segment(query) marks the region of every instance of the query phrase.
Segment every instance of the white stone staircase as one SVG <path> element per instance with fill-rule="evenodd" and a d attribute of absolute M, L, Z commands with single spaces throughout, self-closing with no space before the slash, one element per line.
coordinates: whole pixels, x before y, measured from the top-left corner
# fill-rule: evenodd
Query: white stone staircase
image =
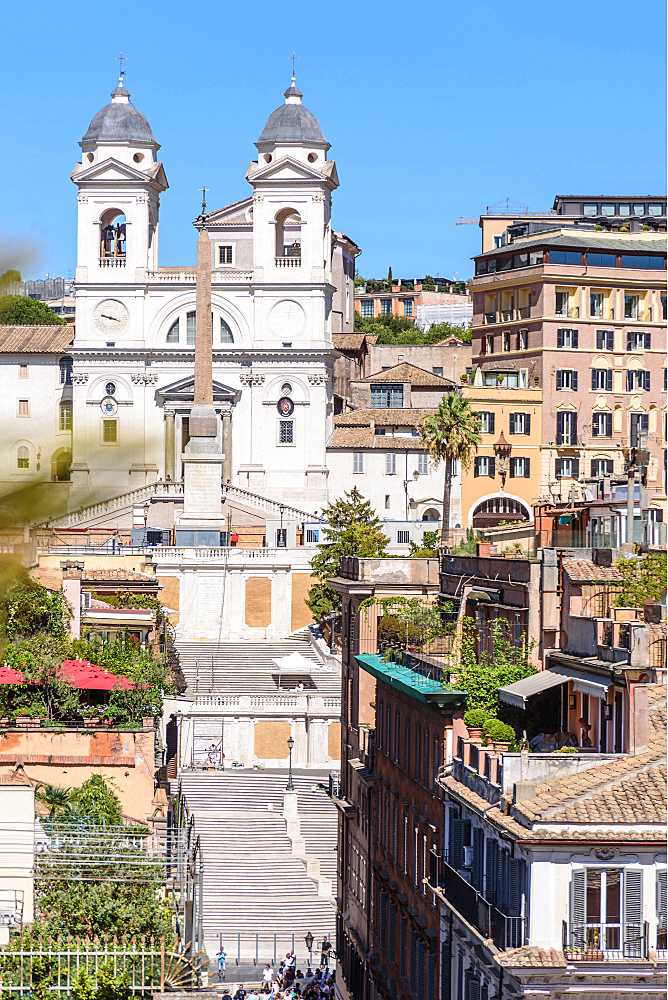
<path fill-rule="evenodd" d="M 309 930 L 317 940 L 324 933 L 333 934 L 335 917 L 331 878 L 325 877 L 323 868 L 331 875 L 331 845 L 336 843 L 336 810 L 323 789 L 312 791 L 313 786 L 328 779 L 325 774 L 294 777 L 300 825 L 306 823 L 309 845 L 315 849 L 327 845 L 322 857 L 315 853 L 307 859 L 295 856 L 283 814 L 287 773 L 226 772 L 222 773 L 181 772 L 179 779 L 202 846 L 204 866 L 204 935 L 209 953 L 214 954 L 221 933 L 230 967 L 240 948 L 241 962 L 255 959 L 256 946 L 261 964 L 273 957 L 274 934 L 279 957 L 291 947 L 292 935 L 303 953 L 303 938 Z"/>

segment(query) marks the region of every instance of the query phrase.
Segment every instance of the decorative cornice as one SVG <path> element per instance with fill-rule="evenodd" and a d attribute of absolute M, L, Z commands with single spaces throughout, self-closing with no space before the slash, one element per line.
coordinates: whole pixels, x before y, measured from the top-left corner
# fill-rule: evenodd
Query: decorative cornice
<path fill-rule="evenodd" d="M 241 373 L 239 377 L 242 384 L 248 386 L 259 385 L 263 385 L 266 377 L 262 374 L 258 374 L 250 372 L 248 373 Z"/>
<path fill-rule="evenodd" d="M 158 380 L 158 374 L 153 372 L 149 373 L 132 373 L 130 377 L 132 382 L 135 384 L 142 384 L 147 385 L 156 384 Z"/>
<path fill-rule="evenodd" d="M 76 372 L 72 374 L 72 382 L 77 385 L 85 385 L 88 381 L 89 377 L 89 373 L 80 372 Z"/>
<path fill-rule="evenodd" d="M 329 377 L 325 374 L 308 374 L 308 379 L 309 383 L 313 386 L 326 385 Z"/>

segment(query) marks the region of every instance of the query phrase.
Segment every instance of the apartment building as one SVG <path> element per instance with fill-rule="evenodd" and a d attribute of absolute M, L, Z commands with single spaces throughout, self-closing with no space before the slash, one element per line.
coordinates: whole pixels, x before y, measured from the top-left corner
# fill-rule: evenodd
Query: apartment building
<path fill-rule="evenodd" d="M 423 278 L 388 280 L 368 280 L 355 290 L 355 309 L 364 319 L 388 315 L 402 317 L 414 322 L 421 314 L 425 307 L 440 307 L 440 311 L 426 314 L 432 322 L 450 322 L 454 325 L 469 325 L 471 313 L 471 305 L 465 282 L 427 277 Z"/>
<path fill-rule="evenodd" d="M 542 388 L 540 487 L 542 496 L 571 500 L 581 497 L 588 480 L 624 475 L 629 447 L 648 450 L 645 474 L 647 491 L 657 505 L 665 502 L 664 429 L 666 373 L 666 239 L 652 232 L 628 233 L 569 227 L 521 237 L 475 258 L 473 344 L 473 366 L 479 368 L 483 384 L 526 389 L 533 385 Z"/>

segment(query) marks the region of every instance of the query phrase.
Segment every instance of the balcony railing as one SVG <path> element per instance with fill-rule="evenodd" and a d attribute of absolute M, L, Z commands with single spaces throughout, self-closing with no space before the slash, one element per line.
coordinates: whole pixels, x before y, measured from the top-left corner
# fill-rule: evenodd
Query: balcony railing
<path fill-rule="evenodd" d="M 526 942 L 526 922 L 524 917 L 508 917 L 495 908 L 492 908 L 492 939 L 496 947 L 500 950 L 522 947 Z"/>
<path fill-rule="evenodd" d="M 519 319 L 526 319 L 530 318 L 530 306 L 518 307 L 517 314 Z"/>
<path fill-rule="evenodd" d="M 513 319 L 513 308 L 509 309 L 503 309 L 501 314 L 504 322 L 511 322 Z"/>
<path fill-rule="evenodd" d="M 491 939 L 499 950 L 521 947 L 527 942 L 527 929 L 525 917 L 508 917 L 491 904 L 471 883 L 450 865 L 445 859 L 441 859 L 439 884 L 445 898 L 462 918 L 477 929 L 485 939 Z"/>
<path fill-rule="evenodd" d="M 291 268 L 289 267 L 296 268 L 301 266 L 301 257 L 295 256 L 282 256 L 274 258 L 276 267 Z"/>
<path fill-rule="evenodd" d="M 648 922 L 636 924 L 600 923 L 568 924 L 565 920 L 562 925 L 562 943 L 565 956 L 570 961 L 620 961 L 626 959 L 648 959 L 649 952 Z"/>
<path fill-rule="evenodd" d="M 126 260 L 125 256 L 119 257 L 108 257 L 100 256 L 99 261 L 100 267 L 108 268 L 121 267 L 126 267 Z"/>
<path fill-rule="evenodd" d="M 494 324 L 496 321 L 496 312 L 486 312 L 484 315 L 484 320 L 485 324 Z"/>

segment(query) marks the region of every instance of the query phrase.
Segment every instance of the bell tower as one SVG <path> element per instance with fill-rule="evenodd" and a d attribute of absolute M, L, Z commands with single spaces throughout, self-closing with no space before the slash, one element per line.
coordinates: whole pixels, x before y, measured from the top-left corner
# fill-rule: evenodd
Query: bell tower
<path fill-rule="evenodd" d="M 122 75 L 111 95 L 111 101 L 94 116 L 81 142 L 82 158 L 71 173 L 71 179 L 78 189 L 78 236 L 76 282 L 77 290 L 77 340 L 93 338 L 96 319 L 91 311 L 88 291 L 109 285 L 109 292 L 120 295 L 147 280 L 147 274 L 158 268 L 158 245 L 159 196 L 168 186 L 163 167 L 156 157 L 160 147 L 153 135 L 147 119 L 132 105 Z M 142 333 L 135 322 L 131 332 L 132 340 L 142 340 Z M 131 311 L 130 303 L 124 305 Z"/>

